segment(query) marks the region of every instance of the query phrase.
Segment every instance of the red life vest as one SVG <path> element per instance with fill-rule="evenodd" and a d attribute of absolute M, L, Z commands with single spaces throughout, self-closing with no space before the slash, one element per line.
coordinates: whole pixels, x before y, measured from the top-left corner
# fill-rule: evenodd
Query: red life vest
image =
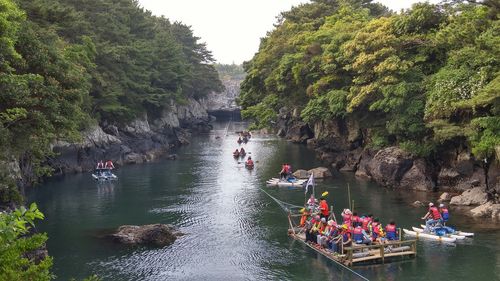
<path fill-rule="evenodd" d="M 368 230 L 368 224 L 369 224 L 371 220 L 370 217 L 366 217 L 362 219 L 362 227 L 364 230 Z"/>
<path fill-rule="evenodd" d="M 344 224 L 350 225 L 352 220 L 352 215 L 350 214 L 344 214 L 343 216 L 343 220 Z"/>
<path fill-rule="evenodd" d="M 431 213 L 433 219 L 436 220 L 441 219 L 441 215 L 438 209 L 439 208 L 437 208 L 433 206 L 429 210 Z"/>
<path fill-rule="evenodd" d="M 396 232 L 396 226 L 394 225 L 388 224 L 390 225 L 387 225 L 385 229 L 387 233 L 392 232 Z"/>
<path fill-rule="evenodd" d="M 360 217 L 358 216 L 352 216 L 352 222 L 360 222 Z"/>

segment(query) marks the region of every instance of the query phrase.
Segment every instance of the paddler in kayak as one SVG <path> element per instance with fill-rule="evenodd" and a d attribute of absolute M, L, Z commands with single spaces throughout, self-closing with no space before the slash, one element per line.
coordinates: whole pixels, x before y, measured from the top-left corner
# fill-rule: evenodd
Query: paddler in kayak
<path fill-rule="evenodd" d="M 441 214 L 436 206 L 431 202 L 430 201 L 428 211 L 424 217 L 421 218 L 425 220 L 426 220 L 426 227 L 424 231 L 424 232 L 429 233 L 431 232 L 431 227 L 432 227 L 438 223 L 440 223 L 442 218 Z"/>
<path fill-rule="evenodd" d="M 253 168 L 254 164 L 253 159 L 252 161 L 251 156 L 249 156 L 245 164 L 248 168 L 249 167 Z"/>

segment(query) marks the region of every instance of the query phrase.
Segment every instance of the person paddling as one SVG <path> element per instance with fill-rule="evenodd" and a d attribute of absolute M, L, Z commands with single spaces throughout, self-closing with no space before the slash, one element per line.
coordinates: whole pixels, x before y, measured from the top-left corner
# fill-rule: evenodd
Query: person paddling
<path fill-rule="evenodd" d="M 430 202 L 428 211 L 424 217 L 421 218 L 425 220 L 426 220 L 426 225 L 425 232 L 429 233 L 430 231 L 431 233 L 431 227 L 437 223 L 441 222 L 441 215 L 438 209 L 439 208 L 436 208 L 432 202 Z"/>
<path fill-rule="evenodd" d="M 254 165 L 254 163 L 252 159 L 251 160 L 251 156 L 249 156 L 245 164 L 250 167 L 253 167 Z"/>
<path fill-rule="evenodd" d="M 104 168 L 109 169 L 113 169 L 115 168 L 113 162 L 111 160 L 107 160 L 109 161 L 106 161 Z"/>

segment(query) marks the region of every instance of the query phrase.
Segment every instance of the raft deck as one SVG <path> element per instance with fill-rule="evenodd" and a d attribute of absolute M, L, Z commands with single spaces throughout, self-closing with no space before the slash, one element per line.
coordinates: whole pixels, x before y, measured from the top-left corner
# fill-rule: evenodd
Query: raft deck
<path fill-rule="evenodd" d="M 326 257 L 336 262 L 343 264 L 347 266 L 351 266 L 363 263 L 384 263 L 387 261 L 393 261 L 397 258 L 416 257 L 417 251 L 416 244 L 416 240 L 395 241 L 387 242 L 386 244 L 364 245 L 356 245 L 343 248 L 343 254 L 335 253 L 317 246 L 317 244 L 310 244 L 305 242 L 305 234 L 296 232 L 296 229 L 289 229 L 289 236 L 296 240 L 301 242 L 312 249 L 322 254 Z M 391 252 L 390 250 L 385 250 L 391 248 L 400 248 L 404 247 L 408 250 Z M 363 256 L 359 257 L 355 257 L 354 253 L 359 253 L 363 251 Z"/>

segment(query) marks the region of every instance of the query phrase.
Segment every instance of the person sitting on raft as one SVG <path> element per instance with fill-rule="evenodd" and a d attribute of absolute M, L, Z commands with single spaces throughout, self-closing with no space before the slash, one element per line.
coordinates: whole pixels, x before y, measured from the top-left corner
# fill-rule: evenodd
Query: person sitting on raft
<path fill-rule="evenodd" d="M 308 208 L 311 211 L 315 211 L 317 203 L 317 201 L 314 196 L 315 195 L 311 194 L 310 197 L 307 202 Z"/>
<path fill-rule="evenodd" d="M 441 222 L 441 215 L 438 209 L 438 207 L 437 209 L 431 201 L 429 204 L 429 209 L 425 216 L 421 218 L 425 220 L 426 220 L 426 227 L 424 231 L 428 233 L 431 232 L 431 227 L 432 227 L 436 224 Z"/>
<path fill-rule="evenodd" d="M 330 238 L 331 233 L 336 229 L 336 225 L 334 221 L 333 220 L 329 220 L 323 231 L 323 232 L 320 233 L 320 236 L 318 236 L 318 244 L 323 248 L 329 248 L 329 246 L 328 242 Z"/>
<path fill-rule="evenodd" d="M 107 160 L 109 161 L 106 161 L 104 168 L 109 169 L 113 169 L 115 168 L 113 162 L 111 160 Z"/>
<path fill-rule="evenodd" d="M 233 156 L 239 156 L 239 150 L 237 149 L 233 152 Z"/>
<path fill-rule="evenodd" d="M 370 214 L 367 216 L 363 216 L 362 220 L 361 218 L 362 227 L 365 231 L 369 231 L 369 224 L 372 222 L 373 216 L 374 215 Z"/>
<path fill-rule="evenodd" d="M 351 236 L 352 232 L 351 234 L 350 226 L 346 224 L 343 224 L 341 230 L 340 235 L 341 233 L 342 238 L 342 242 L 344 246 L 344 247 L 350 245 L 352 241 Z"/>
<path fill-rule="evenodd" d="M 104 164 L 102 160 L 100 160 L 97 164 L 96 170 L 97 169 L 103 169 L 104 168 Z"/>
<path fill-rule="evenodd" d="M 248 166 L 254 166 L 254 163 L 252 159 L 251 160 L 251 156 L 249 156 L 245 164 Z"/>
<path fill-rule="evenodd" d="M 238 144 L 241 144 L 243 142 L 240 136 L 237 141 Z"/>
<path fill-rule="evenodd" d="M 379 219 L 377 218 L 375 218 L 372 223 L 371 223 L 369 227 L 370 227 L 370 231 L 372 238 L 373 241 L 376 241 L 380 234 L 380 228 L 381 230 Z"/>
<path fill-rule="evenodd" d="M 439 210 L 441 214 L 443 225 L 447 224 L 446 223 L 449 219 L 449 212 L 447 208 L 446 208 L 444 204 L 441 203 L 439 206 Z"/>
<path fill-rule="evenodd" d="M 385 228 L 386 234 L 386 238 L 389 240 L 399 240 L 399 238 L 397 228 L 394 220 L 391 220 L 388 225 L 387 224 Z"/>
<path fill-rule="evenodd" d="M 243 147 L 242 147 L 239 152 L 240 155 L 245 155 L 246 153 L 246 152 Z"/>
<path fill-rule="evenodd" d="M 299 227 L 305 227 L 307 222 L 309 218 L 311 213 L 310 213 L 308 209 L 304 208 L 303 207 L 300 211 L 301 215 L 302 213 L 301 217 Z"/>
<path fill-rule="evenodd" d="M 358 217 L 357 212 L 353 212 L 352 215 L 352 223 L 353 227 L 359 222 L 361 222 L 361 220 L 359 216 Z"/>
<path fill-rule="evenodd" d="M 368 235 L 364 229 L 363 231 L 362 225 L 360 222 L 356 222 L 355 225 L 356 225 L 353 231 L 353 241 L 358 244 L 361 244 L 370 245 L 372 242 L 370 238 L 369 233 Z"/>
<path fill-rule="evenodd" d="M 314 230 L 319 223 L 320 221 L 320 217 L 319 215 L 315 215 L 306 223 L 305 230 L 306 237 L 305 238 L 306 240 L 304 241 L 309 242 L 316 242 L 315 239 Z"/>
<path fill-rule="evenodd" d="M 343 219 L 343 224 L 351 225 L 352 219 L 352 214 L 350 210 L 348 209 L 344 209 L 342 213 L 341 214 L 341 215 Z"/>

